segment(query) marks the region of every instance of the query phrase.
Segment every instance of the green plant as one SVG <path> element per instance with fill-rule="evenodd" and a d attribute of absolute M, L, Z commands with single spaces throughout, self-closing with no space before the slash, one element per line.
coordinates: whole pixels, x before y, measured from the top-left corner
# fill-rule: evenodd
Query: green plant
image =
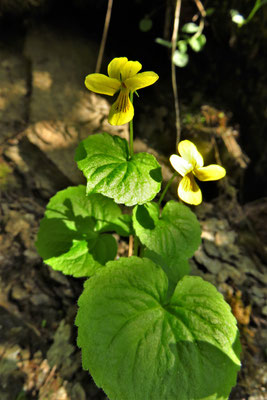
<path fill-rule="evenodd" d="M 230 14 L 233 22 L 238 25 L 239 29 L 240 28 L 251 21 L 255 14 L 263 5 L 267 4 L 267 0 L 256 0 L 256 1 L 252 9 L 247 18 L 246 18 L 241 14 L 237 10 L 233 9 L 230 10 Z"/>
<path fill-rule="evenodd" d="M 79 144 L 75 158 L 79 168 L 87 178 L 87 186 L 70 187 L 57 193 L 49 202 L 39 230 L 36 246 L 45 263 L 65 274 L 88 278 L 78 302 L 79 307 L 76 320 L 78 328 L 78 345 L 81 349 L 83 369 L 89 370 L 97 385 L 103 389 L 111 400 L 162 400 L 227 399 L 240 367 L 240 346 L 236 321 L 223 297 L 214 286 L 200 278 L 189 275 L 190 269 L 188 261 L 200 244 L 200 226 L 194 213 L 185 205 L 173 200 L 160 207 L 166 192 L 177 172 L 183 176 L 178 193 L 189 203 L 198 205 L 201 201 L 201 193 L 192 175 L 208 180 L 221 178 L 225 172 L 221 166 L 203 167 L 203 158 L 190 141 L 181 141 L 178 149 L 181 156 L 171 155 L 172 166 L 177 170 L 163 191 L 158 201 L 154 200 L 161 188 L 161 166 L 152 154 L 133 152 L 133 91 L 155 82 L 158 77 L 154 72 L 139 73 L 142 64 L 117 57 L 108 66 L 108 76 L 93 73 L 86 78 L 86 86 L 97 92 L 112 95 L 118 90 L 118 97 L 112 107 L 109 118 L 112 123 L 130 121 L 130 136 L 129 143 L 117 136 L 101 133 L 90 136 Z M 125 237 L 134 237 L 133 256 L 116 259 L 117 245 L 113 232 Z M 131 213 L 122 213 L 119 203 L 133 208 Z"/>
<path fill-rule="evenodd" d="M 194 52 L 198 52 L 202 50 L 206 43 L 206 36 L 202 33 L 204 28 L 204 23 L 197 24 L 192 22 L 184 24 L 181 30 L 182 32 L 179 39 L 176 44 L 176 49 L 173 55 L 172 60 L 175 65 L 179 67 L 184 67 L 188 64 L 189 60 L 188 49 L 188 45 Z M 172 43 L 161 38 L 157 38 L 156 42 L 162 45 L 167 47 L 172 48 Z"/>

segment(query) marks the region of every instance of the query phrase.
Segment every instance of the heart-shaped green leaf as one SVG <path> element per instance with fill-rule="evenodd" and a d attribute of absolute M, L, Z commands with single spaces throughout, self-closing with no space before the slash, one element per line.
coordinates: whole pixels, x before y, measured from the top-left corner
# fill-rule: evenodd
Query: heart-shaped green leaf
<path fill-rule="evenodd" d="M 117 251 L 117 244 L 115 239 L 112 235 L 104 233 L 111 230 L 127 234 L 127 221 L 124 219 L 119 206 L 110 199 L 98 194 L 87 196 L 85 186 L 81 186 L 75 187 L 71 187 L 59 192 L 51 198 L 47 206 L 44 218 L 41 222 L 36 244 L 37 249 L 44 262 L 56 270 L 60 270 L 65 274 L 70 274 L 76 277 L 89 276 L 95 273 L 95 271 L 103 266 L 106 262 L 115 258 Z"/>
<path fill-rule="evenodd" d="M 165 255 L 163 256 L 149 249 L 145 249 L 144 253 L 144 257 L 148 258 L 158 265 L 162 267 L 167 276 L 169 280 L 169 293 L 173 293 L 174 290 L 179 280 L 190 273 L 190 266 L 187 258 L 174 256 L 175 257 L 169 257 Z"/>
<path fill-rule="evenodd" d="M 88 369 L 99 387 L 103 388 L 110 400 L 223 400 L 228 399 L 231 388 L 236 383 L 236 376 L 240 366 L 239 358 L 240 348 L 236 323 L 229 306 L 215 287 L 198 277 L 184 277 L 178 284 L 170 300 L 166 300 L 168 281 L 164 272 L 150 260 L 132 257 L 109 262 L 105 268 L 88 280 L 78 302 L 79 308 L 76 323 L 78 327 L 78 344 L 82 349 L 82 360 L 84 369 Z"/>
<path fill-rule="evenodd" d="M 194 213 L 186 206 L 180 203 L 173 201 L 169 201 L 162 210 L 161 217 L 159 214 L 159 206 L 155 203 L 148 203 L 134 208 L 133 215 L 133 225 L 137 235 L 143 244 L 147 246 L 151 250 L 161 255 L 169 258 L 182 257 L 185 259 L 191 257 L 200 244 L 200 236 L 201 232 L 199 223 Z"/>
<path fill-rule="evenodd" d="M 129 157 L 128 141 L 117 136 L 113 136 L 105 133 L 90 136 L 79 144 L 77 149 L 75 159 L 80 170 L 82 170 L 87 180 L 87 193 L 100 193 L 108 197 L 113 198 L 116 203 L 123 203 L 128 206 L 144 203 L 154 198 L 159 191 L 161 186 L 161 168 L 154 156 L 147 153 L 140 153 L 134 154 L 132 158 Z"/>

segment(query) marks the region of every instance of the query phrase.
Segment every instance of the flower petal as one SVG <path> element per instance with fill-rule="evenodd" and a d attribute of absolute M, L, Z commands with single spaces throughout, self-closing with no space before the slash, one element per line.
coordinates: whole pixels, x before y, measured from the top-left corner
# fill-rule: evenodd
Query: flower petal
<path fill-rule="evenodd" d="M 222 167 L 218 165 L 214 164 L 211 164 L 211 165 L 204 167 L 200 168 L 196 168 L 194 171 L 194 173 L 199 180 L 203 181 L 207 181 L 218 180 L 224 177 L 226 173 L 226 170 Z"/>
<path fill-rule="evenodd" d="M 184 176 L 193 170 L 193 166 L 187 161 L 181 157 L 177 155 L 174 154 L 170 156 L 170 162 L 173 167 L 180 175 Z"/>
<path fill-rule="evenodd" d="M 128 62 L 128 58 L 124 57 L 117 57 L 119 58 L 115 58 L 109 63 L 108 68 L 108 73 L 109 77 L 114 78 L 120 80 L 121 72 L 122 69 L 124 65 Z"/>
<path fill-rule="evenodd" d="M 125 80 L 134 76 L 141 70 L 142 66 L 140 62 L 136 61 L 128 61 L 128 62 L 124 64 L 121 70 L 121 75 L 122 81 L 126 81 Z"/>
<path fill-rule="evenodd" d="M 121 91 L 116 101 L 112 106 L 110 110 L 108 120 L 111 125 L 122 125 L 127 123 L 133 119 L 134 113 L 134 108 L 129 98 L 129 94 L 127 90 L 126 92 Z"/>
<path fill-rule="evenodd" d="M 121 85 L 120 81 L 116 79 L 111 78 L 105 75 L 97 73 L 93 73 L 86 76 L 85 81 L 85 86 L 90 90 L 96 93 L 109 95 L 112 96 L 117 92 Z"/>
<path fill-rule="evenodd" d="M 202 194 L 200 189 L 196 182 L 192 173 L 188 174 L 189 175 L 184 176 L 180 183 L 178 187 L 178 196 L 185 202 L 189 204 L 195 205 L 199 205 L 202 201 Z"/>
<path fill-rule="evenodd" d="M 182 157 L 194 166 L 198 168 L 203 166 L 204 164 L 203 158 L 201 154 L 198 152 L 197 148 L 192 142 L 188 140 L 183 140 L 185 141 L 181 141 L 178 145 L 178 151 Z"/>
<path fill-rule="evenodd" d="M 153 84 L 157 81 L 159 77 L 155 72 L 151 71 L 150 71 L 139 73 L 133 77 L 126 79 L 125 82 L 124 82 L 127 88 L 134 92 L 135 91 Z"/>

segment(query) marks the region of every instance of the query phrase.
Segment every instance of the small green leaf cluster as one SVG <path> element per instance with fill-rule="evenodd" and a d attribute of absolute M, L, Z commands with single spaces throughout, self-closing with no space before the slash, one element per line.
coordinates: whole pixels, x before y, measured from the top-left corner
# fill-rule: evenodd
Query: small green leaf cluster
<path fill-rule="evenodd" d="M 174 52 L 172 60 L 175 65 L 182 68 L 188 64 L 189 60 L 188 49 L 188 45 L 194 52 L 198 52 L 202 50 L 206 43 L 206 36 L 202 32 L 205 25 L 202 23 L 198 25 L 192 22 L 184 24 L 182 28 L 181 38 L 177 41 L 176 48 Z M 156 42 L 164 46 L 171 48 L 172 46 L 171 42 L 165 40 L 157 37 Z"/>
<path fill-rule="evenodd" d="M 89 370 L 97 385 L 105 391 L 110 400 L 176 400 L 227 399 L 240 367 L 240 346 L 236 321 L 228 305 L 215 287 L 198 277 L 189 276 L 190 269 L 188 261 L 200 244 L 201 229 L 195 214 L 186 206 L 175 201 L 168 201 L 162 209 L 154 200 L 161 188 L 161 166 L 153 155 L 146 153 L 130 154 L 128 142 L 122 138 L 103 133 L 90 136 L 79 144 L 75 157 L 78 167 L 83 173 L 87 181 L 87 186 L 70 187 L 57 193 L 48 203 L 38 234 L 36 246 L 45 263 L 67 275 L 88 278 L 78 302 L 79 307 L 76 322 L 78 329 L 78 345 L 81 349 L 83 369 Z M 132 235 L 135 243 L 134 256 L 117 258 L 117 243 L 114 233 L 126 238 Z M 121 204 L 132 208 L 132 214 L 122 212 Z"/>

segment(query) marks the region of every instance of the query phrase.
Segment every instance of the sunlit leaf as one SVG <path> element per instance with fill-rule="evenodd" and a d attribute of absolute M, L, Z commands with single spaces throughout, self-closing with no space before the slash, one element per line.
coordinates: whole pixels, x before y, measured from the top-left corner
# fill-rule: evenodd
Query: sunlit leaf
<path fill-rule="evenodd" d="M 180 203 L 173 201 L 169 201 L 164 207 L 160 217 L 158 204 L 153 202 L 135 207 L 133 213 L 133 224 L 135 231 L 141 242 L 149 249 L 161 255 L 170 258 L 175 257 L 180 258 L 182 255 L 185 259 L 191 257 L 200 244 L 200 236 L 201 232 L 199 223 L 194 213 L 186 206 Z"/>
<path fill-rule="evenodd" d="M 100 273 L 95 275 L 86 282 L 84 291 L 78 301 L 79 308 L 76 320 L 78 328 L 78 344 L 82 351 L 83 368 L 89 371 L 98 386 L 104 390 L 110 400 L 208 400 L 227 400 L 232 387 L 235 383 L 240 364 L 239 358 L 240 346 L 236 321 L 228 305 L 214 286 L 198 277 L 185 277 L 180 280 L 172 297 L 167 300 L 168 282 L 165 272 L 150 260 L 132 257 L 110 262 Z"/>
<path fill-rule="evenodd" d="M 80 185 L 76 187 L 70 187 L 57 193 L 54 197 L 51 198 L 47 206 L 44 217 L 41 221 L 36 243 L 37 249 L 44 262 L 56 270 L 60 270 L 65 274 L 69 274 L 77 277 L 93 275 L 98 269 L 103 267 L 107 261 L 114 259 L 117 253 L 117 244 L 115 238 L 110 234 L 104 233 L 112 231 L 126 235 L 130 233 L 131 225 L 131 221 L 124 218 L 118 205 L 114 203 L 112 199 L 107 198 L 99 194 L 95 194 L 87 196 L 85 186 Z"/>
<path fill-rule="evenodd" d="M 82 171 L 87 179 L 87 193 L 100 193 L 108 197 L 113 198 L 116 203 L 123 203 L 128 206 L 138 204 L 142 204 L 153 199 L 160 190 L 162 177 L 161 174 L 161 167 L 153 155 L 146 153 L 135 153 L 131 159 L 129 156 L 128 142 L 118 136 L 113 136 L 106 133 L 90 135 L 88 138 L 81 142 L 77 149 L 75 158 L 79 167 Z"/>

